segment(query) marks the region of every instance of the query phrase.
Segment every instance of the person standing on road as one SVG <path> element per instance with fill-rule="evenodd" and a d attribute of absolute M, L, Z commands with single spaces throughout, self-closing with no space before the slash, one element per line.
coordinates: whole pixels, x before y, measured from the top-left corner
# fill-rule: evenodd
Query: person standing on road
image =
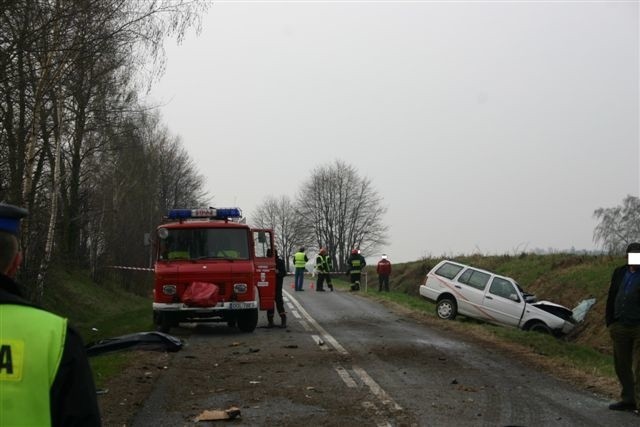
<path fill-rule="evenodd" d="M 317 291 L 324 292 L 324 282 L 326 282 L 330 290 L 333 292 L 333 286 L 331 280 L 330 274 L 331 266 L 331 260 L 327 253 L 327 248 L 321 248 L 317 256 L 316 255 L 315 267 L 318 274 Z"/>
<path fill-rule="evenodd" d="M 358 249 L 353 249 L 350 256 L 347 261 L 347 265 L 348 269 L 347 273 L 349 276 L 351 284 L 350 291 L 359 291 L 360 289 L 361 273 L 366 265 L 366 261 Z"/>
<path fill-rule="evenodd" d="M 615 410 L 634 410 L 638 415 L 640 407 L 640 243 L 630 243 L 627 248 L 627 264 L 619 267 L 614 270 L 611 281 L 606 306 L 606 322 L 613 344 L 614 362 L 615 370 L 621 386 L 621 401 L 610 404 L 608 409 Z"/>
<path fill-rule="evenodd" d="M 287 322 L 286 313 L 284 307 L 283 296 L 282 292 L 283 286 L 283 280 L 287 273 L 286 270 L 286 266 L 284 261 L 278 254 L 277 250 L 274 250 L 276 261 L 276 278 L 275 301 L 276 308 L 280 317 L 282 328 L 286 328 L 286 320 Z M 272 328 L 274 325 L 274 309 L 267 310 L 268 328 Z"/>
<path fill-rule="evenodd" d="M 83 343 L 79 335 L 67 325 L 67 320 L 35 306 L 24 299 L 20 285 L 13 279 L 23 259 L 18 239 L 21 219 L 28 215 L 27 210 L 0 202 L 0 425 L 49 426 L 100 426 L 101 422 L 93 378 Z"/>
<path fill-rule="evenodd" d="M 376 271 L 377 271 L 379 283 L 379 287 L 378 292 L 381 292 L 384 288 L 384 291 L 389 292 L 389 279 L 391 272 L 391 262 L 387 259 L 387 255 L 383 254 L 380 261 L 378 262 Z"/>
<path fill-rule="evenodd" d="M 294 281 L 295 283 L 295 291 L 304 291 L 303 287 L 304 281 L 304 274 L 306 270 L 305 266 L 309 260 L 305 252 L 305 247 L 300 247 L 299 251 L 293 255 L 293 262 L 295 269 Z"/>

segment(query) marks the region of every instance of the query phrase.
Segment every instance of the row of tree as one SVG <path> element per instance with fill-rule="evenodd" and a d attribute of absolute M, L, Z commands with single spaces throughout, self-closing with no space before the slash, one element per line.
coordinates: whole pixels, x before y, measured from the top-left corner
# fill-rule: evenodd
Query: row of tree
<path fill-rule="evenodd" d="M 41 298 L 45 288 L 47 267 L 52 259 L 97 272 L 99 268 L 115 264 L 145 265 L 148 259 L 142 236 L 160 220 L 167 207 L 198 205 L 204 197 L 203 180 L 177 137 L 169 134 L 157 115 L 139 101 L 138 94 L 149 88 L 140 82 L 150 82 L 162 72 L 164 61 L 162 47 L 165 37 L 176 36 L 179 40 L 187 28 L 199 25 L 199 14 L 207 4 L 190 1 L 156 0 L 0 0 L 0 147 L 0 200 L 25 207 L 31 212 L 28 220 L 23 223 L 22 242 L 25 258 L 20 280 L 37 283 L 35 299 Z"/>
<path fill-rule="evenodd" d="M 382 199 L 374 188 L 370 179 L 359 176 L 355 168 L 337 159 L 333 164 L 317 167 L 302 185 L 294 200 L 287 196 L 268 196 L 252 216 L 252 222 L 261 227 L 274 228 L 277 245 L 288 265 L 292 254 L 301 246 L 314 250 L 325 247 L 332 258 L 334 270 L 345 271 L 345 263 L 352 249 L 357 247 L 365 254 L 374 252 L 378 247 L 386 242 L 388 228 L 383 221 L 386 210 L 382 203 Z"/>

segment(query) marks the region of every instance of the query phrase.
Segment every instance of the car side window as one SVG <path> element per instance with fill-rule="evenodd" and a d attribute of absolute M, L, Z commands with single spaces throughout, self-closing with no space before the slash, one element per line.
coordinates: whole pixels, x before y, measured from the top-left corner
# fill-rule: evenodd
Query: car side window
<path fill-rule="evenodd" d="M 509 299 L 511 295 L 516 293 L 514 288 L 512 284 L 508 281 L 499 277 L 495 277 L 492 281 L 489 291 L 491 294 L 499 296 L 505 298 Z"/>
<path fill-rule="evenodd" d="M 436 270 L 435 274 L 449 279 L 453 279 L 463 268 L 463 267 L 458 265 L 447 263 L 445 263 L 440 267 Z"/>
<path fill-rule="evenodd" d="M 467 269 L 466 271 L 462 273 L 458 279 L 458 282 L 466 284 L 468 284 L 470 278 L 473 271 L 472 269 Z"/>
<path fill-rule="evenodd" d="M 489 274 L 478 271 L 472 270 L 472 272 L 467 283 L 470 286 L 480 290 L 484 290 L 489 280 L 490 276 Z"/>

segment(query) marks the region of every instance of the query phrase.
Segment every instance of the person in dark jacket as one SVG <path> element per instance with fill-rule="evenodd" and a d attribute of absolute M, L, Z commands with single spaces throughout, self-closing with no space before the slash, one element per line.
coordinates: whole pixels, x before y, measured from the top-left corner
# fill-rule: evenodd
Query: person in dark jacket
<path fill-rule="evenodd" d="M 615 370 L 621 386 L 621 400 L 609 405 L 610 410 L 630 410 L 638 412 L 640 408 L 640 243 L 630 243 L 627 248 L 627 264 L 619 267 L 614 270 L 611 281 L 606 306 L 606 324 L 613 342 L 614 362 Z"/>
<path fill-rule="evenodd" d="M 353 249 L 347 261 L 347 265 L 348 269 L 347 273 L 349 276 L 351 284 L 350 291 L 359 291 L 360 289 L 361 274 L 366 264 L 365 258 L 361 255 L 359 249 Z"/>
<path fill-rule="evenodd" d="M 0 424 L 10 426 L 14 425 L 53 426 L 100 426 L 101 422 L 93 378 L 82 340 L 78 334 L 67 325 L 67 320 L 44 310 L 25 300 L 21 286 L 13 279 L 22 261 L 18 238 L 21 218 L 27 215 L 27 210 L 0 202 L 0 320 L 0 402 Z"/>
<path fill-rule="evenodd" d="M 282 289 L 283 291 L 283 280 L 287 273 L 285 262 L 278 254 L 277 250 L 274 251 L 276 259 L 276 279 L 275 302 L 281 322 L 281 327 L 286 328 L 287 319 L 284 307 L 283 296 Z M 272 328 L 274 325 L 274 309 L 267 310 L 268 328 Z"/>

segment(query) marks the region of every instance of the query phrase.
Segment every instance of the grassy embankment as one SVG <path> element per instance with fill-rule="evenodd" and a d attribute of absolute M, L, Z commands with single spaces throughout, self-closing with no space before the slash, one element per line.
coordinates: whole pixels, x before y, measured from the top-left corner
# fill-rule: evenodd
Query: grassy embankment
<path fill-rule="evenodd" d="M 618 257 L 560 254 L 540 255 L 527 254 L 519 256 L 459 256 L 452 259 L 514 278 L 525 290 L 536 295 L 539 300 L 548 300 L 572 308 L 585 298 L 596 298 L 596 304 L 591 308 L 584 321 L 568 336 L 560 340 L 546 335 L 526 332 L 516 329 L 491 325 L 458 316 L 451 326 L 459 330 L 471 330 L 475 334 L 487 334 L 495 338 L 524 348 L 540 359 L 590 375 L 611 379 L 615 378 L 612 362 L 610 340 L 604 324 L 604 314 L 610 276 L 614 268 L 625 263 L 624 258 Z M 418 289 L 428 271 L 443 258 L 432 258 L 392 266 L 391 293 L 377 293 L 377 277 L 374 266 L 367 267 L 368 277 L 368 295 L 390 301 L 419 312 L 438 321 L 435 315 L 435 305 L 419 297 Z"/>
<path fill-rule="evenodd" d="M 572 308 L 585 298 L 595 297 L 597 302 L 575 333 L 565 339 L 559 340 L 540 334 L 534 334 L 514 329 L 489 325 L 460 317 L 453 322 L 446 322 L 447 327 L 485 335 L 520 346 L 536 356 L 588 374 L 608 378 L 613 378 L 609 339 L 603 321 L 608 282 L 613 269 L 625 261 L 621 258 L 561 254 L 543 255 L 526 255 L 520 256 L 473 256 L 455 257 L 456 260 L 512 277 L 526 290 L 537 295 L 539 300 L 546 299 Z M 66 316 L 82 335 L 87 343 L 101 339 L 135 332 L 152 330 L 150 297 L 142 297 L 121 289 L 113 283 L 94 284 L 85 274 L 59 272 L 52 273 L 53 283 L 46 291 L 45 306 L 55 312 Z M 394 265 L 391 283 L 393 292 L 377 294 L 377 279 L 374 269 L 368 267 L 369 286 L 367 294 L 402 306 L 421 316 L 437 321 L 434 304 L 419 297 L 418 288 L 427 273 L 440 259 L 424 259 L 414 262 Z M 124 352 L 91 358 L 98 386 L 108 377 L 125 366 L 131 354 Z M 339 280 L 340 286 L 347 286 L 345 282 Z"/>
<path fill-rule="evenodd" d="M 150 297 L 143 297 L 124 290 L 113 282 L 107 281 L 98 285 L 91 281 L 87 274 L 80 272 L 68 272 L 57 270 L 51 273 L 51 283 L 45 291 L 44 307 L 68 318 L 70 323 L 82 336 L 86 345 L 102 339 L 138 332 L 153 330 Z M 101 388 L 105 380 L 125 366 L 132 354 L 125 352 L 97 356 L 90 359 L 97 386 Z"/>

